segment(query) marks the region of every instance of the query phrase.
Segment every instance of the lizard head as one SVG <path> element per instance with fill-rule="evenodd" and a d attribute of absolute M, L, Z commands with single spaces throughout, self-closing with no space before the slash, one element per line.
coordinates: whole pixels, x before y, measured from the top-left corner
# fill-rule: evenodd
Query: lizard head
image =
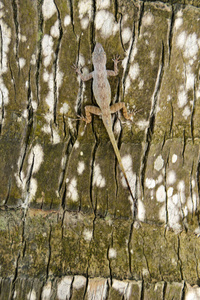
<path fill-rule="evenodd" d="M 101 44 L 100 43 L 96 43 L 92 56 L 92 60 L 94 65 L 97 64 L 104 64 L 105 66 L 106 62 L 106 54 Z"/>

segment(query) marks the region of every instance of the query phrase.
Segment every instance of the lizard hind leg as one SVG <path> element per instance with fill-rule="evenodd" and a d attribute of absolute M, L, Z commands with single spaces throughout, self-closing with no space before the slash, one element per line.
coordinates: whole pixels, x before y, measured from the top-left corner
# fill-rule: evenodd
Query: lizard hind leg
<path fill-rule="evenodd" d="M 125 119 L 130 120 L 131 120 L 131 118 L 133 114 L 129 114 L 126 107 L 124 102 L 118 102 L 120 103 L 116 103 L 110 106 L 110 109 L 111 113 L 114 113 L 122 109 L 122 112 Z"/>
<path fill-rule="evenodd" d="M 91 123 L 92 119 L 92 114 L 99 115 L 101 115 L 101 111 L 99 107 L 88 105 L 89 106 L 85 106 L 85 117 L 82 117 L 80 118 L 88 124 L 89 123 Z"/>

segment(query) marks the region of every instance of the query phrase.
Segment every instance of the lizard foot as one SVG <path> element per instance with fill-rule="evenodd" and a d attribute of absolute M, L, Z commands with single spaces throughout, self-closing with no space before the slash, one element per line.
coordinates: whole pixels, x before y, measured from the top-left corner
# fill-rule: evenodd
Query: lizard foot
<path fill-rule="evenodd" d="M 138 109 L 140 110 L 134 109 L 132 112 L 127 115 L 126 119 L 132 122 L 134 121 L 134 116 L 139 112 L 143 110 L 144 109 Z"/>
<path fill-rule="evenodd" d="M 73 64 L 71 67 L 73 68 L 71 69 L 74 69 L 76 73 L 81 74 L 81 70 L 82 66 L 79 67 L 77 64 Z"/>
<path fill-rule="evenodd" d="M 87 119 L 88 118 L 86 118 L 82 115 L 77 115 L 78 118 L 75 120 L 83 121 L 87 123 L 89 123 Z"/>
<path fill-rule="evenodd" d="M 112 59 L 114 63 L 118 64 L 121 60 L 120 61 L 120 57 L 121 56 L 117 55 L 116 56 L 115 55 L 113 59 Z"/>

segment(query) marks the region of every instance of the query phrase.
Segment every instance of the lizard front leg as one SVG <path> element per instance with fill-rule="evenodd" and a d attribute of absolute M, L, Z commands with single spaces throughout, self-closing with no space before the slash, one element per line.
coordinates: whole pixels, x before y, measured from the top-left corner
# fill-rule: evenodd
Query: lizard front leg
<path fill-rule="evenodd" d="M 92 119 L 92 114 L 99 115 L 101 115 L 101 111 L 100 108 L 99 108 L 95 106 L 87 105 L 89 106 L 85 106 L 85 117 L 81 117 L 80 119 L 84 121 L 88 124 L 91 123 Z"/>
<path fill-rule="evenodd" d="M 120 60 L 120 56 L 118 54 L 117 56 L 113 58 L 114 64 L 114 71 L 112 70 L 107 70 L 107 76 L 114 76 L 118 75 L 119 70 L 118 72 L 118 66 L 117 66 Z"/>
<path fill-rule="evenodd" d="M 75 64 L 73 64 L 72 67 L 75 71 L 80 77 L 82 81 L 86 81 L 90 80 L 93 76 L 93 72 L 92 72 L 88 74 L 83 75 L 81 72 L 81 68 L 79 67 Z"/>
<path fill-rule="evenodd" d="M 114 113 L 122 109 L 123 115 L 126 118 L 124 119 L 130 120 L 133 114 L 129 114 L 126 107 L 124 102 L 118 102 L 120 103 L 116 103 L 110 106 L 110 109 L 111 113 Z"/>

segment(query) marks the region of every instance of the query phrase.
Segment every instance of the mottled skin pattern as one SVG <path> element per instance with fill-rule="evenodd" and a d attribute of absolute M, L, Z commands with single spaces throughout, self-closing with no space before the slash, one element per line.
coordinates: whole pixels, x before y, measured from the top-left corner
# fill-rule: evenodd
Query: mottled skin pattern
<path fill-rule="evenodd" d="M 123 166 L 121 158 L 114 135 L 112 129 L 112 125 L 111 114 L 123 109 L 123 114 L 126 119 L 130 119 L 131 115 L 128 114 L 124 103 L 117 103 L 110 106 L 111 102 L 111 90 L 110 85 L 108 80 L 108 76 L 116 76 L 118 73 L 118 69 L 117 65 L 119 62 L 119 57 L 113 58 L 114 64 L 114 71 L 110 70 L 106 70 L 106 54 L 101 44 L 97 42 L 92 55 L 92 60 L 94 67 L 94 71 L 86 75 L 82 74 L 80 69 L 75 65 L 73 66 L 76 71 L 80 77 L 82 81 L 86 81 L 93 78 L 93 92 L 97 103 L 99 107 L 93 106 L 86 106 L 85 111 L 86 117 L 81 117 L 86 123 L 90 123 L 92 119 L 91 114 L 101 115 L 105 127 L 108 133 L 109 137 L 114 149 L 119 164 L 124 176 L 132 197 L 136 205 L 135 197 L 134 197 L 129 183 Z"/>

